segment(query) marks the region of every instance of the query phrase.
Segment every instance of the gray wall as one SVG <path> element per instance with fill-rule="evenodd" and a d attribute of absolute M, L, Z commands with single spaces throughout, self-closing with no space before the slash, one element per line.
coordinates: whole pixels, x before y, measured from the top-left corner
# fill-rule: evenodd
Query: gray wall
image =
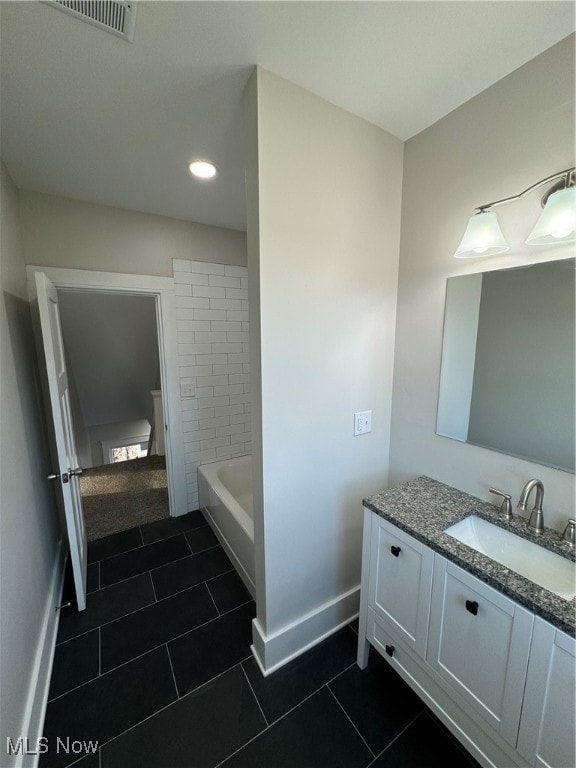
<path fill-rule="evenodd" d="M 41 657 L 45 630 L 49 630 L 56 616 L 51 587 L 59 564 L 58 545 L 60 536 L 53 492 L 45 478 L 50 469 L 42 415 L 25 271 L 17 212 L 17 191 L 4 166 L 0 162 L 0 279 L 2 292 L 1 311 L 1 376 L 0 421 L 1 425 L 0 504 L 0 597 L 1 611 L 0 634 L 0 764 L 5 768 L 14 762 L 6 754 L 6 737 L 36 736 L 28 730 L 30 720 L 38 722 L 39 714 L 31 709 L 39 671 L 34 669 L 35 660 Z"/>
<path fill-rule="evenodd" d="M 520 270 L 509 270 L 483 275 L 468 440 L 483 446 L 491 446 L 506 453 L 534 460 L 540 459 L 553 466 L 574 471 L 575 375 L 575 281 L 574 262 L 570 260 L 536 265 Z"/>
<path fill-rule="evenodd" d="M 247 198 L 251 248 L 249 252 L 251 349 L 260 350 L 260 359 L 252 357 L 253 414 L 253 453 L 257 467 L 262 461 L 264 481 L 255 490 L 255 533 L 257 552 L 258 623 L 270 640 L 265 661 L 267 668 L 335 626 L 357 608 L 361 542 L 360 498 L 385 486 L 387 478 L 398 254 L 403 145 L 399 140 L 367 122 L 260 68 L 248 94 Z M 353 412 L 373 410 L 372 434 L 353 436 Z"/>
<path fill-rule="evenodd" d="M 244 232 L 182 221 L 166 217 L 130 211 L 32 192 L 20 191 L 23 246 L 27 264 L 149 275 L 172 276 L 172 259 L 190 259 L 246 266 L 246 236 Z"/>
<path fill-rule="evenodd" d="M 498 210 L 501 226 L 511 245 L 510 253 L 469 262 L 452 258 L 473 209 L 483 203 L 517 193 L 542 178 L 576 164 L 574 157 L 574 36 L 569 37 L 508 76 L 405 144 L 402 228 L 390 458 L 391 482 L 397 483 L 423 473 L 490 501 L 489 485 L 510 492 L 516 500 L 526 480 L 536 476 L 544 481 L 546 489 L 545 507 L 546 523 L 561 530 L 568 516 L 574 517 L 574 475 L 436 435 L 435 428 L 441 355 L 446 277 L 573 255 L 572 249 L 561 246 L 536 248 L 522 245 L 539 213 L 541 190 Z"/>

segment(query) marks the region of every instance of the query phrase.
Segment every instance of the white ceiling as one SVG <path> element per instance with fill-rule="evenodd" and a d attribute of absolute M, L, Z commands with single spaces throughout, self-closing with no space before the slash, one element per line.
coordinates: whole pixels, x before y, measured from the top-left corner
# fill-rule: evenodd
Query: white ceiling
<path fill-rule="evenodd" d="M 134 41 L 130 44 L 41 3 L 0 1 L 1 41 L 1 154 L 16 184 L 20 188 L 237 229 L 245 228 L 244 180 L 241 100 L 243 89 L 255 63 L 380 126 L 405 141 L 574 31 L 574 2 L 504 0 L 448 2 L 400 0 L 393 2 L 277 2 L 270 0 L 251 2 L 176 2 L 139 0 Z M 186 166 L 193 157 L 211 158 L 220 170 L 214 182 L 197 182 L 190 176 Z"/>

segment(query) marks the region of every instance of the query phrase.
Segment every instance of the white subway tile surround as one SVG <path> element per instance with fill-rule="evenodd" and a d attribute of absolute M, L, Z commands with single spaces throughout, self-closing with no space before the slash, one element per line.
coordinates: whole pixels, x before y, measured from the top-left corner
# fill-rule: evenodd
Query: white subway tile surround
<path fill-rule="evenodd" d="M 177 332 L 180 384 L 194 384 L 194 396 L 181 397 L 188 501 L 188 510 L 198 509 L 197 467 L 201 464 L 251 453 L 250 392 L 248 331 L 248 268 L 214 263 L 174 259 L 173 266 L 176 300 Z"/>

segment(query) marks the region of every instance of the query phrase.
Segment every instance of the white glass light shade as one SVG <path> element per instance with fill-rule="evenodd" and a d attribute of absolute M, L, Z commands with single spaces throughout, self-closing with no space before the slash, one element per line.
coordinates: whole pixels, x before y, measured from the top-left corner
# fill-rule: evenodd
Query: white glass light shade
<path fill-rule="evenodd" d="M 530 245 L 552 244 L 572 241 L 576 239 L 576 187 L 569 187 L 555 192 L 549 196 L 544 209 L 526 242 Z"/>
<path fill-rule="evenodd" d="M 470 219 L 464 236 L 454 255 L 455 258 L 475 258 L 493 255 L 510 249 L 504 238 L 500 228 L 496 214 L 490 211 L 485 211 L 474 215 Z"/>

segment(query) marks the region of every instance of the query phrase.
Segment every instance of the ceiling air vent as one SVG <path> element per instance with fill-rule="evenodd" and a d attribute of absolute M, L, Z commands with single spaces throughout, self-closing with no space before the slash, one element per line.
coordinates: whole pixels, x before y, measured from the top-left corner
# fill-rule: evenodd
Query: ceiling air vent
<path fill-rule="evenodd" d="M 48 4 L 73 16 L 114 34 L 132 43 L 134 32 L 136 7 L 135 0 L 50 0 Z"/>

